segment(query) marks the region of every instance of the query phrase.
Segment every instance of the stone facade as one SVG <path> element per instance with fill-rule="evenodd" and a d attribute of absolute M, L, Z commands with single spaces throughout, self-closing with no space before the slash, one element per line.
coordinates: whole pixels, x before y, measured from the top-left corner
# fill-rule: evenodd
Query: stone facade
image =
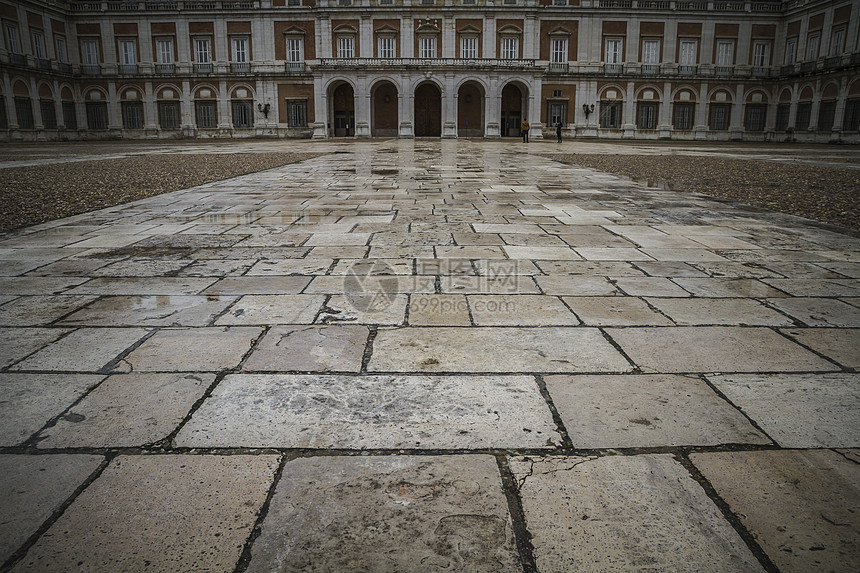
<path fill-rule="evenodd" d="M 858 5 L 850 0 L 397 0 L 110 0 L 104 1 L 0 0 L 0 141 L 141 138 L 517 137 L 523 120 L 531 122 L 531 138 L 554 137 L 557 123 L 566 137 L 709 140 L 860 142 L 860 50 Z"/>

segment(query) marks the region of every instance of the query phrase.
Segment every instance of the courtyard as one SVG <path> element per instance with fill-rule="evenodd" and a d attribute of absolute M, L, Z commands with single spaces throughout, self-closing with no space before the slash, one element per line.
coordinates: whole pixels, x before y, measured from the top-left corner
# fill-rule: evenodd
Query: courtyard
<path fill-rule="evenodd" d="M 860 560 L 860 351 L 860 239 L 850 213 L 856 214 L 860 152 L 853 148 L 636 143 L 402 140 L 7 146 L 0 157 L 3 170 L 85 164 L 98 191 L 99 165 L 132 157 L 301 153 L 293 162 L 7 231 L 0 240 L 0 571 L 540 571 L 620 570 L 759 571 L 855 571 Z M 715 156 L 731 162 L 713 187 L 743 188 L 737 165 L 747 161 L 848 172 L 844 205 L 824 223 L 739 202 L 737 197 L 680 191 L 651 176 L 639 181 L 624 176 L 627 155 L 667 157 L 693 166 Z"/>

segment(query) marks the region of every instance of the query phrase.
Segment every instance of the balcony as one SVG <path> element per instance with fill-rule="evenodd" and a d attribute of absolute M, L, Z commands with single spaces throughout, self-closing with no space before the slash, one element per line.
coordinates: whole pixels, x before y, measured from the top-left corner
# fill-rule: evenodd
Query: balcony
<path fill-rule="evenodd" d="M 27 66 L 28 64 L 26 55 L 13 53 L 9 53 L 9 58 L 10 64 L 18 66 Z"/>
<path fill-rule="evenodd" d="M 689 76 L 696 75 L 697 71 L 697 66 L 693 65 L 679 65 L 678 68 L 678 75 Z"/>
<path fill-rule="evenodd" d="M 604 73 L 608 75 L 617 75 L 622 73 L 623 69 L 623 64 L 617 63 L 611 64 L 604 64 Z"/>
<path fill-rule="evenodd" d="M 784 65 L 780 67 L 780 76 L 792 76 L 796 74 L 796 68 L 794 64 L 790 64 L 788 65 Z"/>
<path fill-rule="evenodd" d="M 641 73 L 645 75 L 655 75 L 659 74 L 660 70 L 660 64 L 642 64 L 641 69 Z"/>
<path fill-rule="evenodd" d="M 436 58 L 335 58 L 322 58 L 310 66 L 312 70 L 343 69 L 371 69 L 378 70 L 382 69 L 429 70 L 456 69 L 481 70 L 538 70 L 535 59 L 488 59 Z"/>
<path fill-rule="evenodd" d="M 842 60 L 841 56 L 834 56 L 826 58 L 824 64 L 826 69 L 836 69 L 842 67 Z"/>
<path fill-rule="evenodd" d="M 306 72 L 306 66 L 304 62 L 289 62 L 289 61 L 285 63 L 285 72 L 289 74 L 298 74 Z"/>
<path fill-rule="evenodd" d="M 249 74 L 251 70 L 251 65 L 247 62 L 232 62 L 230 65 L 230 69 L 231 73 L 238 74 Z"/>
<path fill-rule="evenodd" d="M 148 11 L 177 11 L 179 8 L 179 3 L 175 0 L 147 0 L 145 3 L 145 9 Z"/>
<path fill-rule="evenodd" d="M 42 70 L 52 70 L 53 68 L 51 60 L 42 58 L 37 58 L 36 63 L 38 68 Z"/>
<path fill-rule="evenodd" d="M 213 63 L 193 63 L 193 69 L 194 73 L 199 74 L 211 74 L 213 70 Z"/>
<path fill-rule="evenodd" d="M 751 76 L 755 78 L 768 78 L 771 74 L 771 67 L 760 67 L 754 66 L 751 70 Z"/>
<path fill-rule="evenodd" d="M 155 63 L 155 73 L 161 75 L 167 75 L 175 73 L 175 63 Z"/>
<path fill-rule="evenodd" d="M 817 61 L 812 61 L 810 62 L 802 62 L 800 66 L 800 73 L 811 73 L 816 71 L 817 67 Z"/>
<path fill-rule="evenodd" d="M 120 64 L 118 67 L 119 75 L 136 75 L 138 72 L 138 68 L 137 64 Z"/>
<path fill-rule="evenodd" d="M 725 66 L 717 65 L 714 69 L 714 75 L 718 77 L 729 77 L 733 75 L 734 71 L 734 66 Z"/>
<path fill-rule="evenodd" d="M 569 72 L 569 63 L 565 62 L 550 62 L 548 66 L 548 72 L 558 74 L 565 74 Z"/>
<path fill-rule="evenodd" d="M 101 66 L 98 64 L 83 64 L 81 67 L 81 73 L 84 75 L 101 75 Z"/>
<path fill-rule="evenodd" d="M 58 67 L 58 71 L 62 73 L 69 74 L 73 73 L 73 68 L 71 64 L 63 62 L 59 62 L 57 65 Z"/>

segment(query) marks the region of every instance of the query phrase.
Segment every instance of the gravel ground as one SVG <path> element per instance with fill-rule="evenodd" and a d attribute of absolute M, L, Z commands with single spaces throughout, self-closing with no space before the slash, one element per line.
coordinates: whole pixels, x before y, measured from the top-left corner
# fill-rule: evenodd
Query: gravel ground
<path fill-rule="evenodd" d="M 581 154 L 553 154 L 548 157 L 567 164 L 581 166 L 624 176 L 653 185 L 664 184 L 670 189 L 680 192 L 695 192 L 784 213 L 800 216 L 860 231 L 860 169 L 829 167 L 756 160 L 718 158 L 701 155 L 680 156 Z"/>
<path fill-rule="evenodd" d="M 0 233 L 26 226 L 112 206 L 206 183 L 238 176 L 308 159 L 320 155 L 315 153 L 245 153 L 241 154 L 165 154 L 75 162 L 55 163 L 38 166 L 0 169 Z"/>

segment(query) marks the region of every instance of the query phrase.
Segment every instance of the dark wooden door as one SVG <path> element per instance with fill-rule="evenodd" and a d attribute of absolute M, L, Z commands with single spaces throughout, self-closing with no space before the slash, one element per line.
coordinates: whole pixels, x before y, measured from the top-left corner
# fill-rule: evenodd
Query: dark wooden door
<path fill-rule="evenodd" d="M 414 100 L 415 104 L 415 137 L 441 137 L 441 92 L 434 84 L 422 84 L 416 91 Z"/>

